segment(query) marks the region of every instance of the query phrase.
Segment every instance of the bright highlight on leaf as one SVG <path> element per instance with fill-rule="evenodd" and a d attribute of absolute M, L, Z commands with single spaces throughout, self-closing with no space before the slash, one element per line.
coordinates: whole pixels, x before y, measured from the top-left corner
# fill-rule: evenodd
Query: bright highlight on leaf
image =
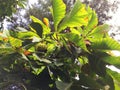
<path fill-rule="evenodd" d="M 53 16 L 53 18 L 55 30 L 57 30 L 58 26 L 58 25 L 63 18 L 64 18 L 66 11 L 66 6 L 63 1 L 64 0 L 52 0 Z"/>
<path fill-rule="evenodd" d="M 62 22 L 60 23 L 59 28 L 58 30 L 61 31 L 65 29 L 67 27 L 74 27 L 83 26 L 87 26 L 88 22 L 88 20 L 92 12 L 92 10 L 91 9 L 87 9 L 85 5 L 83 4 L 78 0 L 77 0 L 74 6 L 70 12 L 71 13 L 66 14 L 66 15 Z"/>

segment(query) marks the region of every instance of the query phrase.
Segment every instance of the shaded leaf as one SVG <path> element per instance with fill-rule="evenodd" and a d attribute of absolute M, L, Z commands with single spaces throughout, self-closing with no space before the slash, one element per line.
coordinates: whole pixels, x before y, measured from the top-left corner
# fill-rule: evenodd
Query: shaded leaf
<path fill-rule="evenodd" d="M 74 81 L 74 82 L 71 88 L 72 88 L 72 90 L 99 90 L 103 88 L 103 86 L 102 86 L 98 83 L 92 78 L 83 74 L 82 72 L 79 76 L 80 80 L 78 80 Z M 75 88 L 76 88 L 77 89 L 75 89 Z"/>
<path fill-rule="evenodd" d="M 61 81 L 57 81 L 55 82 L 56 84 L 56 88 L 57 86 L 58 90 L 69 90 L 72 84 L 73 83 L 66 83 Z"/>
<path fill-rule="evenodd" d="M 9 54 L 15 52 L 15 50 L 13 48 L 9 47 L 0 47 L 0 54 L 3 55 Z"/>
<path fill-rule="evenodd" d="M 14 53 L 12 53 L 5 55 L 1 56 L 0 59 L 0 63 L 3 67 L 2 68 L 9 66 L 15 62 L 15 60 L 20 60 L 18 59 L 22 60 L 22 58 L 20 54 L 16 53 L 12 52 Z"/>
<path fill-rule="evenodd" d="M 92 52 L 92 53 L 88 55 L 88 59 L 92 70 L 93 71 L 97 74 L 101 76 L 105 76 L 106 74 L 106 66 L 104 62 L 102 61 L 102 57 L 106 56 L 107 55 L 103 52 Z"/>
<path fill-rule="evenodd" d="M 42 32 L 43 34 L 47 34 L 50 33 L 50 28 L 47 27 L 41 20 L 39 20 L 39 19 L 33 16 L 30 16 L 30 17 L 32 19 L 34 23 L 40 24 L 40 26 L 42 26 L 43 31 Z M 37 32 L 36 30 L 32 29 L 32 26 L 31 28 L 34 32 Z M 38 32 L 39 32 L 39 31 Z"/>
<path fill-rule="evenodd" d="M 108 74 L 107 74 L 103 77 L 98 77 L 97 82 L 101 84 L 104 88 L 103 90 L 115 90 L 113 78 Z"/>
<path fill-rule="evenodd" d="M 42 39 L 43 30 L 42 26 L 38 23 L 37 22 L 32 22 L 30 25 L 36 32 Z"/>
<path fill-rule="evenodd" d="M 115 90 L 113 78 L 108 74 L 107 73 L 105 77 L 104 78 L 104 79 L 106 83 L 106 85 L 109 85 L 109 88 L 107 89 L 111 90 Z"/>
<path fill-rule="evenodd" d="M 23 47 L 27 50 L 33 47 L 36 48 L 34 47 L 37 43 L 38 42 L 33 42 L 31 43 L 26 45 Z"/>

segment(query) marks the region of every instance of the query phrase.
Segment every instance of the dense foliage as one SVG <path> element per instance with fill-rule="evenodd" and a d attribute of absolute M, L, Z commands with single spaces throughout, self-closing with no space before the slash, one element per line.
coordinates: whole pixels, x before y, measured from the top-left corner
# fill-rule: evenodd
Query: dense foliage
<path fill-rule="evenodd" d="M 66 10 L 66 6 L 62 0 L 52 0 L 52 6 L 50 10 L 52 14 L 54 25 L 54 27 L 50 27 L 48 18 L 43 18 L 43 22 L 32 15 L 31 18 L 33 22 L 29 25 L 30 29 L 29 31 L 23 28 L 19 27 L 19 31 L 11 30 L 10 31 L 6 30 L 0 33 L 0 50 L 1 50 L 0 54 L 1 58 L 0 59 L 0 63 L 3 67 L 3 69 L 10 72 L 14 70 L 29 72 L 37 76 L 43 75 L 37 80 L 43 80 L 42 85 L 43 83 L 44 87 L 39 87 L 39 89 L 48 90 L 52 87 L 52 90 L 109 90 L 116 90 L 120 89 L 120 79 L 119 81 L 120 74 L 109 69 L 105 66 L 113 65 L 120 69 L 120 60 L 119 62 L 120 57 L 116 57 L 112 52 L 114 50 L 120 50 L 120 44 L 116 41 L 109 37 L 108 33 L 109 26 L 105 24 L 98 26 L 98 19 L 96 13 L 90 7 L 83 4 L 78 0 L 75 3 L 72 9 L 67 14 Z M 32 84 L 32 81 L 27 82 Z"/>
<path fill-rule="evenodd" d="M 36 3 L 31 5 L 27 4 L 26 7 L 28 8 L 23 8 L 22 10 L 22 8 L 17 10 L 17 13 L 16 13 L 10 17 L 11 18 L 6 21 L 10 23 L 9 24 L 7 27 L 9 29 L 13 29 L 17 27 L 15 26 L 20 26 L 25 28 L 28 29 L 28 25 L 31 21 L 29 17 L 31 15 L 32 15 L 41 20 L 45 17 L 49 18 L 50 24 L 51 25 L 53 25 L 52 21 L 52 17 L 50 11 L 49 12 L 49 8 L 51 5 L 51 0 L 38 0 L 38 2 Z M 118 3 L 120 2 L 116 1 L 113 3 L 112 3 L 108 0 L 90 0 L 92 1 L 88 0 L 81 0 L 84 4 L 88 5 L 94 10 L 95 10 L 98 16 L 98 24 L 102 24 L 111 19 L 112 19 L 112 16 L 108 14 L 110 13 L 108 12 L 116 12 L 117 7 L 118 9 Z M 68 13 L 73 6 L 75 2 L 75 0 L 63 0 L 63 1 L 66 5 L 66 10 Z M 20 12 L 25 12 L 24 14 Z"/>

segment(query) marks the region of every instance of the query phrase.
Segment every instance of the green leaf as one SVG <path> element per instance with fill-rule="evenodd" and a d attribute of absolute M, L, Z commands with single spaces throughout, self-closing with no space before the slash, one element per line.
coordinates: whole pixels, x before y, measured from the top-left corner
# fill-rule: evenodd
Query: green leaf
<path fill-rule="evenodd" d="M 70 41 L 75 44 L 75 45 L 80 47 L 82 49 L 86 51 L 88 51 L 84 40 L 81 36 L 75 33 L 68 33 L 64 34 L 61 34 L 63 37 L 69 41 Z"/>
<path fill-rule="evenodd" d="M 108 74 L 107 74 L 103 77 L 98 77 L 98 80 L 97 80 L 103 87 L 104 85 L 104 89 L 102 90 L 115 90 L 113 78 Z"/>
<path fill-rule="evenodd" d="M 82 32 L 78 29 L 72 28 L 70 28 L 71 33 L 74 33 L 80 35 L 81 33 Z"/>
<path fill-rule="evenodd" d="M 103 38 L 104 37 L 108 34 L 109 26 L 106 24 L 98 26 L 96 28 L 92 30 L 93 31 L 88 34 L 93 38 Z"/>
<path fill-rule="evenodd" d="M 97 26 L 98 22 L 98 19 L 96 14 L 95 11 L 93 11 L 90 19 L 88 23 L 88 24 L 84 29 L 87 35 L 88 34 L 93 30 L 91 29 L 93 29 Z"/>
<path fill-rule="evenodd" d="M 115 86 L 115 90 L 118 90 L 120 89 L 120 77 L 120 73 L 113 71 L 109 69 L 107 69 L 107 71 L 112 77 L 114 81 Z M 118 89 L 118 88 L 119 88 L 119 89 Z"/>
<path fill-rule="evenodd" d="M 56 84 L 56 88 L 57 86 L 58 90 L 70 90 L 70 88 L 72 84 L 73 83 L 66 83 L 61 81 L 57 81 L 55 82 Z"/>
<path fill-rule="evenodd" d="M 102 57 L 102 59 L 103 61 L 111 65 L 113 65 L 119 68 L 120 68 L 120 57 L 117 57 L 108 55 L 104 57 Z"/>
<path fill-rule="evenodd" d="M 33 16 L 30 16 L 30 17 L 33 20 L 34 23 L 36 23 L 37 26 L 41 28 L 42 25 L 42 31 L 41 32 L 36 30 L 36 29 L 32 28 L 32 25 L 31 28 L 35 32 L 39 33 L 38 35 L 41 35 L 40 33 L 42 33 L 42 34 L 49 34 L 50 33 L 50 28 L 45 25 L 43 22 L 37 18 Z M 38 24 L 39 24 L 39 25 Z M 39 30 L 39 29 L 38 29 Z M 40 33 L 39 32 L 40 32 Z"/>
<path fill-rule="evenodd" d="M 55 49 L 56 47 L 56 43 L 51 43 L 53 44 L 48 44 L 47 47 L 47 52 L 48 54 L 52 53 Z"/>
<path fill-rule="evenodd" d="M 35 32 L 27 31 L 23 32 L 18 32 L 17 35 L 19 36 L 16 36 L 20 39 L 30 39 L 36 36 L 37 37 L 39 37 Z"/>
<path fill-rule="evenodd" d="M 95 39 L 91 41 L 91 48 L 94 50 L 120 50 L 120 44 L 118 42 L 111 38 L 102 38 L 100 39 Z"/>
<path fill-rule="evenodd" d="M 13 48 L 9 47 L 0 47 L 0 54 L 3 55 L 9 54 L 15 52 Z"/>
<path fill-rule="evenodd" d="M 17 31 L 9 30 L 9 33 L 11 37 L 17 38 L 19 36 L 17 34 L 19 33 Z"/>
<path fill-rule="evenodd" d="M 72 8 L 71 12 L 67 14 L 59 26 L 59 29 L 57 30 L 61 31 L 65 29 L 67 27 L 75 27 L 85 25 L 85 27 L 88 23 L 88 20 L 90 16 L 91 12 L 88 13 L 88 12 L 85 5 L 80 2 L 80 0 L 77 0 L 76 3 L 75 3 L 73 8 Z"/>
<path fill-rule="evenodd" d="M 48 64 L 53 63 L 49 60 L 44 58 L 40 58 L 38 55 L 34 54 L 33 55 L 34 57 L 41 62 L 47 63 Z"/>
<path fill-rule="evenodd" d="M 66 11 L 66 6 L 63 1 L 64 0 L 52 0 L 52 4 L 53 12 L 53 18 L 55 30 L 57 30 L 58 25 L 63 18 L 64 18 Z"/>
<path fill-rule="evenodd" d="M 90 54 L 89 53 L 88 58 L 92 71 L 101 76 L 105 76 L 106 74 L 106 68 L 105 64 L 102 60 L 102 57 L 106 56 L 105 55 L 105 53 L 97 52 L 92 52 L 92 54 Z"/>
<path fill-rule="evenodd" d="M 37 46 L 38 42 L 33 42 L 31 43 L 26 45 L 23 47 L 27 50 L 33 47 L 34 47 L 34 49 L 36 44 Z"/>
<path fill-rule="evenodd" d="M 33 71 L 32 72 L 33 74 L 38 75 L 45 69 L 45 66 L 41 66 L 43 67 L 37 68 L 32 67 Z"/>
<path fill-rule="evenodd" d="M 9 38 L 9 39 L 11 46 L 17 48 L 17 47 L 21 47 L 22 45 L 22 40 L 16 38 L 10 37 Z"/>
<path fill-rule="evenodd" d="M 26 1 L 24 0 L 19 0 L 21 1 L 17 1 L 19 2 L 17 3 L 21 8 L 25 8 L 26 6 Z"/>
<path fill-rule="evenodd" d="M 120 85 L 114 84 L 115 88 L 115 90 L 120 90 Z"/>
<path fill-rule="evenodd" d="M 42 39 L 43 30 L 42 26 L 38 23 L 37 22 L 32 22 L 30 25 L 36 32 Z"/>
<path fill-rule="evenodd" d="M 115 82 L 116 83 L 120 85 L 120 73 L 119 73 L 115 71 L 113 71 L 109 69 L 107 69 L 107 71 L 113 78 L 113 79 Z"/>

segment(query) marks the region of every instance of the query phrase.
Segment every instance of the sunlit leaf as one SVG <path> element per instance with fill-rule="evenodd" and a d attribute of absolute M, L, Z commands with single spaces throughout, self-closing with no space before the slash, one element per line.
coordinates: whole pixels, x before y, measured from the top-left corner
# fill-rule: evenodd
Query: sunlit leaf
<path fill-rule="evenodd" d="M 72 28 L 70 28 L 71 33 L 75 33 L 76 34 L 81 35 L 81 33 L 78 29 Z"/>
<path fill-rule="evenodd" d="M 41 27 L 42 25 L 43 30 L 43 34 L 47 34 L 50 33 L 50 28 L 47 27 L 42 21 L 37 18 L 33 16 L 30 16 L 30 17 L 33 21 L 35 23 L 40 24 Z M 34 30 L 32 30 L 36 32 L 38 31 Z M 39 30 L 38 32 L 40 32 Z M 31 28 L 32 28 L 32 27 L 31 26 Z"/>
<path fill-rule="evenodd" d="M 56 46 L 54 42 L 53 44 L 48 44 L 47 49 L 47 53 L 51 53 L 55 50 Z"/>
<path fill-rule="evenodd" d="M 115 81 L 117 81 L 118 84 L 120 84 L 120 73 L 119 73 L 115 71 L 113 71 L 109 69 L 107 69 L 107 72 L 112 76 Z"/>
<path fill-rule="evenodd" d="M 120 90 L 120 85 L 117 85 L 115 82 L 114 87 L 115 85 L 115 90 Z"/>
<path fill-rule="evenodd" d="M 96 13 L 93 11 L 91 15 L 91 17 L 88 23 L 88 25 L 83 29 L 86 31 L 83 31 L 87 34 L 89 34 L 92 30 L 93 29 L 97 26 L 98 22 L 98 19 Z"/>
<path fill-rule="evenodd" d="M 114 81 L 115 87 L 115 88 L 115 90 L 119 90 L 120 89 L 120 80 L 120 73 L 119 73 L 115 71 L 113 71 L 109 69 L 107 69 L 107 71 L 112 77 Z M 116 89 L 117 88 L 119 88 L 119 89 Z"/>
<path fill-rule="evenodd" d="M 60 21 L 64 18 L 66 11 L 66 6 L 63 1 L 64 0 L 52 0 L 52 4 L 53 12 L 53 18 L 55 30 L 57 30 L 58 25 Z"/>
<path fill-rule="evenodd" d="M 70 12 L 70 13 L 67 14 L 61 23 L 59 27 L 59 31 L 61 31 L 65 29 L 67 27 L 75 27 L 85 25 L 85 27 L 88 23 L 88 20 L 91 13 L 92 12 L 88 13 L 85 5 L 80 2 L 80 0 L 77 0 L 74 5 L 74 6 Z"/>
<path fill-rule="evenodd" d="M 16 38 L 10 37 L 9 38 L 9 39 L 11 46 L 17 48 L 17 47 L 21 47 L 22 45 L 22 40 Z"/>
<path fill-rule="evenodd" d="M 18 37 L 18 38 L 23 39 L 30 39 L 36 36 L 37 37 L 39 36 L 35 33 L 30 31 L 25 31 L 27 32 L 19 32 L 17 33 Z"/>
<path fill-rule="evenodd" d="M 33 71 L 31 72 L 34 73 L 35 75 L 39 75 L 45 68 L 45 66 L 41 66 L 43 67 L 37 68 L 32 67 Z"/>
<path fill-rule="evenodd" d="M 105 35 L 107 35 L 109 30 L 109 26 L 105 24 L 103 25 L 97 26 L 96 28 L 92 30 L 93 31 L 89 33 L 90 36 L 94 38 L 102 38 L 107 36 Z"/>
<path fill-rule="evenodd" d="M 91 41 L 92 43 L 91 44 L 91 48 L 94 50 L 120 50 L 120 44 L 118 42 L 111 38 L 103 38 L 101 39 L 95 39 Z"/>
<path fill-rule="evenodd" d="M 102 59 L 103 61 L 111 65 L 113 65 L 119 68 L 120 68 L 120 57 L 117 57 L 108 55 L 104 57 L 102 57 Z"/>

